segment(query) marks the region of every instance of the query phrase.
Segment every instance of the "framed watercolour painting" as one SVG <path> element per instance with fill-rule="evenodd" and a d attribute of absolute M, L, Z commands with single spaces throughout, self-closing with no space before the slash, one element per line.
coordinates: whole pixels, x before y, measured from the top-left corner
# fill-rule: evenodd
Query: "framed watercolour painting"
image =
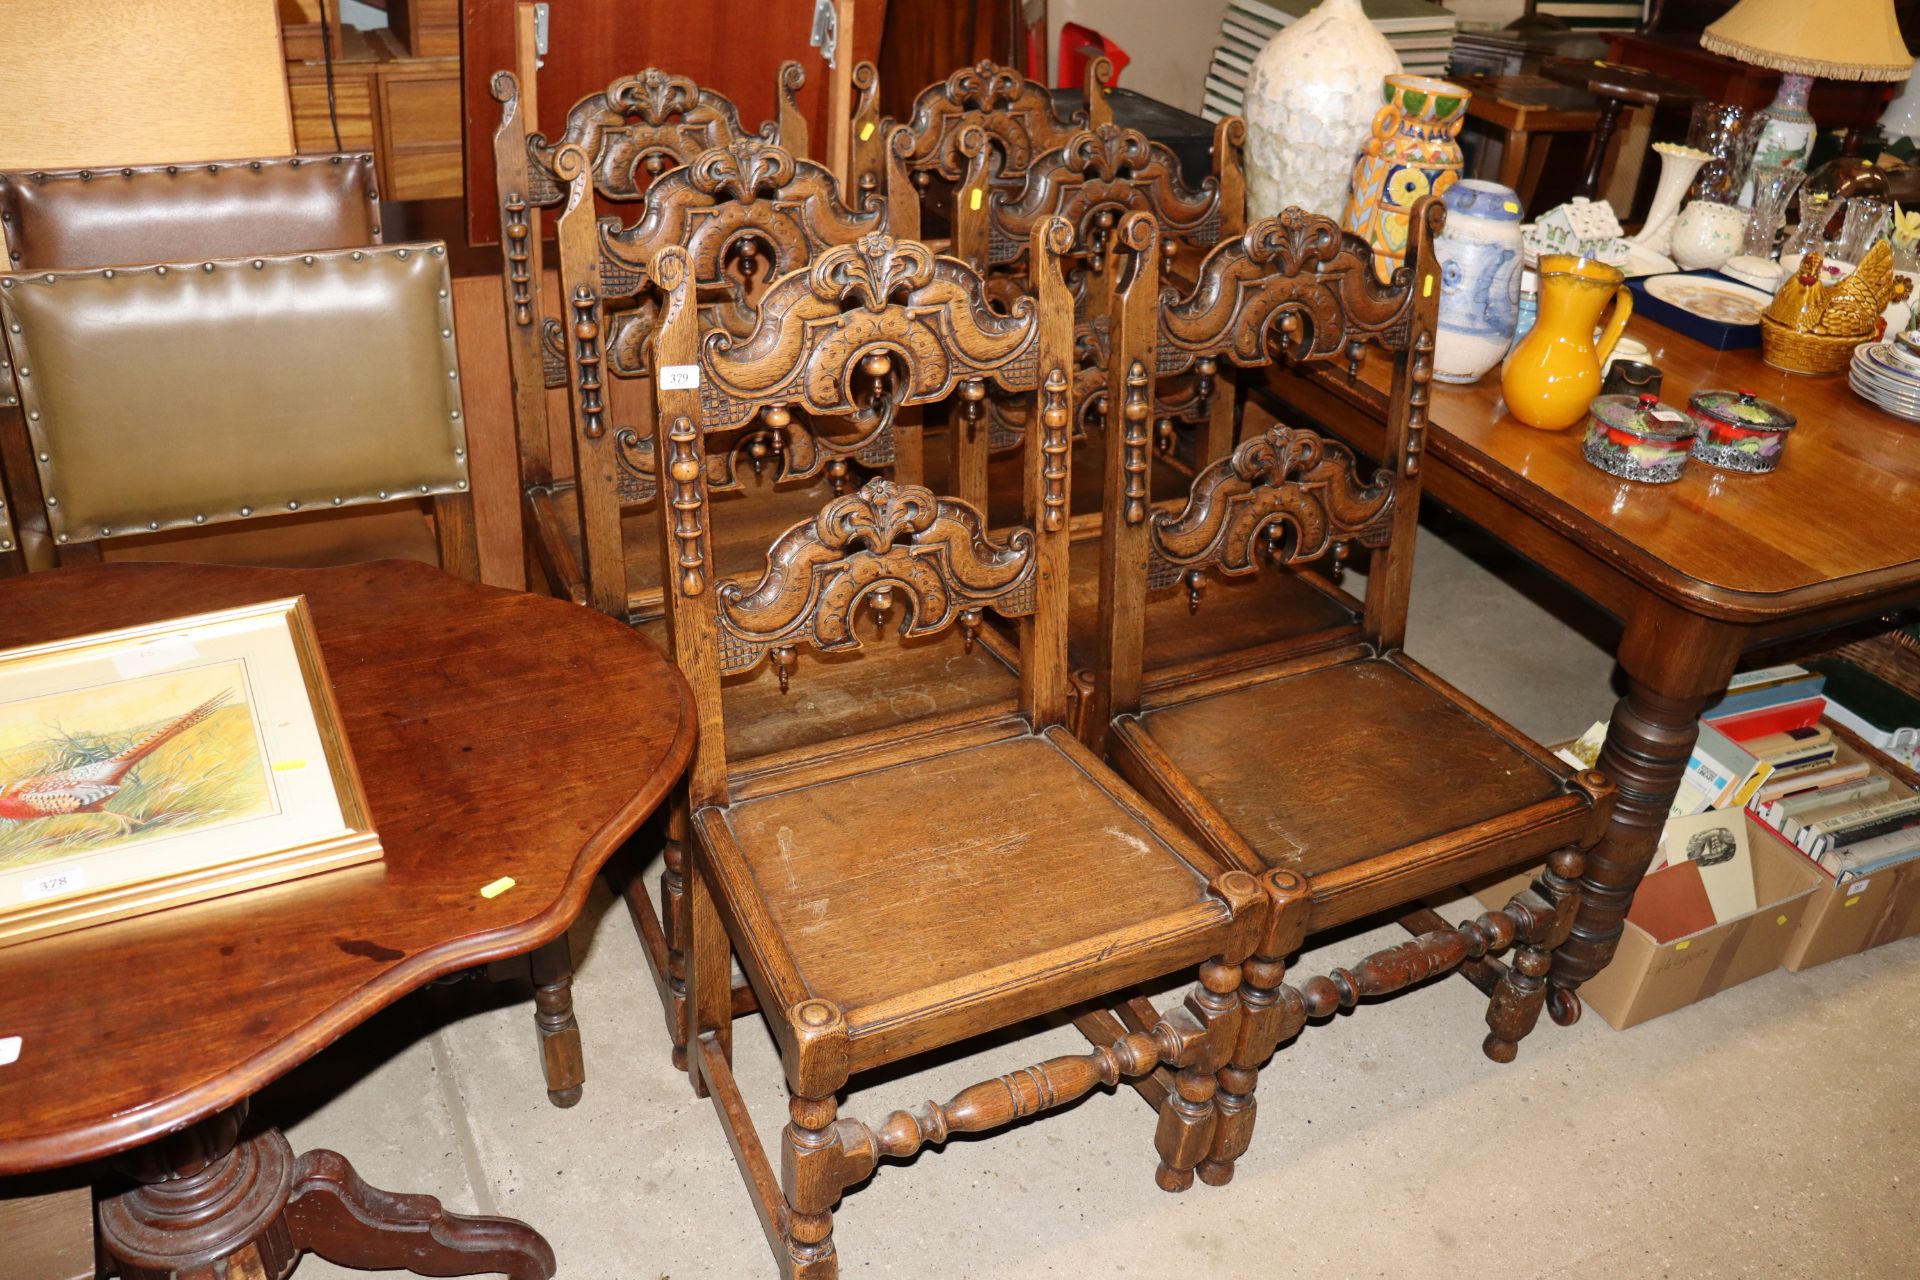
<path fill-rule="evenodd" d="M 381 852 L 302 597 L 0 652 L 0 947 L 380 858 Z"/>

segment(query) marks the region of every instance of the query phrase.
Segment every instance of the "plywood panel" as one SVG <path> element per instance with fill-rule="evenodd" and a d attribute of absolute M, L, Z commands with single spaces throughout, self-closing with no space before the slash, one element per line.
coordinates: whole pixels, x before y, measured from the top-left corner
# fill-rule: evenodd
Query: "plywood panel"
<path fill-rule="evenodd" d="M 58 3 L 0 0 L 5 22 L 0 55 L 0 168 L 72 167 L 196 161 L 290 154 L 294 147 L 276 0 L 62 0 Z"/>

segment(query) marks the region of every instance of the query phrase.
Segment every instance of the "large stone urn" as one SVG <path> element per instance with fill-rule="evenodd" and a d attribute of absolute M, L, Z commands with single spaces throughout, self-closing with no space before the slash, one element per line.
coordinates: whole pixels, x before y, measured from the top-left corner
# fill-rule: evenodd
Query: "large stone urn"
<path fill-rule="evenodd" d="M 1342 215 L 1355 158 L 1369 137 L 1384 77 L 1401 72 L 1401 62 L 1383 35 L 1366 19 L 1359 0 L 1328 0 L 1280 32 L 1259 52 L 1249 78 L 1242 111 L 1248 124 L 1247 177 L 1249 216 L 1268 217 L 1291 205 L 1337 219 Z"/>

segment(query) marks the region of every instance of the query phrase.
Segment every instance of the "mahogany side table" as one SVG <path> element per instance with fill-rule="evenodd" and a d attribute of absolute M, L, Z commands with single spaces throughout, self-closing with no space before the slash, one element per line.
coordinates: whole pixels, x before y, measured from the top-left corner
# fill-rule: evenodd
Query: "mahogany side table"
<path fill-rule="evenodd" d="M 309 1250 L 343 1266 L 448 1276 L 502 1272 L 516 1280 L 548 1280 L 556 1265 L 549 1245 L 517 1220 L 451 1215 L 432 1199 L 369 1188 L 340 1154 L 317 1150 L 295 1157 L 281 1133 L 245 1125 L 247 1098 L 383 1007 L 437 976 L 540 948 L 565 932 L 606 859 L 658 804 L 689 758 L 695 724 L 684 683 L 658 648 L 620 623 L 569 603 L 466 583 L 419 563 L 381 562 L 310 571 L 164 564 L 95 566 L 38 574 L 0 584 L 0 649 L 304 594 L 385 854 L 382 861 L 0 950 L 0 1037 L 18 1037 L 18 1058 L 0 1070 L 0 1177 L 106 1158 L 131 1185 L 100 1204 L 100 1242 L 124 1280 L 283 1280 Z"/>

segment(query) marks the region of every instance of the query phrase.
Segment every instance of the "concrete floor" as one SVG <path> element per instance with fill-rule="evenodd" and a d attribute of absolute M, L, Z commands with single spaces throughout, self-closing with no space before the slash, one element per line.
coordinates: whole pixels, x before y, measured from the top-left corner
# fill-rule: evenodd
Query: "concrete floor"
<path fill-rule="evenodd" d="M 1479 1054 L 1484 1000 L 1456 977 L 1309 1029 L 1262 1074 L 1259 1130 L 1232 1186 L 1166 1196 L 1152 1184 L 1151 1115 L 1131 1091 L 1108 1092 L 986 1140 L 960 1140 L 880 1173 L 841 1204 L 835 1233 L 845 1274 L 899 1277 L 1543 1277 L 1920 1277 L 1920 939 L 1795 975 L 1780 971 L 1623 1034 L 1591 1014 L 1570 1030 L 1543 1023 L 1513 1066 L 1497 1067 Z M 378 1187 L 434 1194 L 455 1210 L 512 1214 L 535 1224 L 554 1245 L 565 1280 L 770 1276 L 773 1265 L 715 1116 L 670 1066 L 659 1007 L 626 913 L 601 893 L 573 932 L 589 1078 L 583 1103 L 563 1113 L 544 1100 L 525 989 L 473 981 L 406 1000 L 267 1092 L 255 1113 L 288 1124 L 295 1147 L 336 1146 Z M 1456 529 L 1421 537 L 1409 648 L 1418 658 L 1545 742 L 1573 736 L 1611 706 L 1613 626 Z M 1087 1048 L 1071 1027 L 1051 1027 L 854 1092 L 842 1110 L 870 1120 L 1034 1060 Z M 765 1141 L 774 1142 L 786 1112 L 772 1043 L 756 1021 L 740 1023 L 736 1067 Z M 1317 973 L 1404 937 L 1393 925 L 1309 950 L 1296 972 Z M 299 1280 L 364 1275 L 309 1258 Z"/>

